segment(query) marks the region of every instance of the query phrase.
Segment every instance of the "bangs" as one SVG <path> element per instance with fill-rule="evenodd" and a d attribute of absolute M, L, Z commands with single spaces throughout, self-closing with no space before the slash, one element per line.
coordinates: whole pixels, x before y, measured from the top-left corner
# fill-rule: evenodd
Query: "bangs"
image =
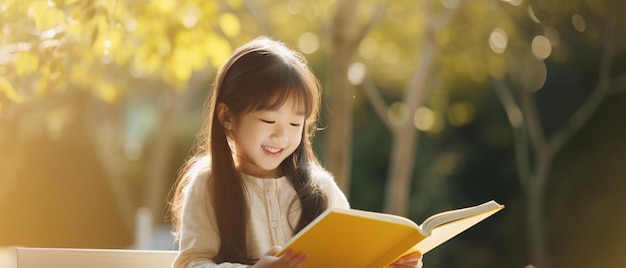
<path fill-rule="evenodd" d="M 318 84 L 314 81 L 307 81 L 302 74 L 293 68 L 281 64 L 277 64 L 272 68 L 268 68 L 263 72 L 259 73 L 256 79 L 251 79 L 248 86 L 252 88 L 249 92 L 254 93 L 248 95 L 250 105 L 246 112 L 250 112 L 262 110 L 278 110 L 289 98 L 293 98 L 297 110 L 303 112 L 307 119 L 313 114 L 312 108 L 317 100 L 313 93 L 318 91 Z"/>

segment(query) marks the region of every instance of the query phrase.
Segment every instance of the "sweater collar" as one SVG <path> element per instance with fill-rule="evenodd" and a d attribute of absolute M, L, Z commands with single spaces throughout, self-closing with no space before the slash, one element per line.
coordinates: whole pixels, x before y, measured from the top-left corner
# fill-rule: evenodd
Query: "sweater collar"
<path fill-rule="evenodd" d="M 281 192 L 286 188 L 291 186 L 289 180 L 284 176 L 276 178 L 260 178 L 246 174 L 242 173 L 242 178 L 245 185 L 248 189 L 259 192 L 274 193 Z"/>

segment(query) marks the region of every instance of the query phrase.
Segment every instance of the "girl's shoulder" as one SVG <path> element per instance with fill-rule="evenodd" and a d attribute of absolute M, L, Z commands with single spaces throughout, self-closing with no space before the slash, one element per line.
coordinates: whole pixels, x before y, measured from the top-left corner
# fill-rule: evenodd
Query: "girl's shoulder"
<path fill-rule="evenodd" d="M 310 177 L 314 184 L 323 189 L 327 189 L 330 187 L 336 186 L 336 182 L 334 176 L 327 170 L 317 163 L 310 163 L 309 168 Z"/>
<path fill-rule="evenodd" d="M 334 181 L 334 179 L 333 175 L 319 164 L 317 163 L 311 162 L 313 163 L 309 163 L 309 172 L 311 176 L 311 178 L 315 180 L 330 181 Z"/>
<path fill-rule="evenodd" d="M 192 164 L 189 165 L 187 169 L 182 172 L 184 172 L 183 177 L 186 185 L 187 192 L 191 189 L 198 188 L 205 189 L 210 177 L 211 170 L 210 163 L 211 165 L 210 157 L 206 156 L 194 160 Z"/>
<path fill-rule="evenodd" d="M 195 175 L 203 174 L 209 173 L 211 166 L 211 158 L 208 156 L 203 156 L 198 158 L 197 158 L 191 166 L 189 170 L 190 174 Z"/>
<path fill-rule="evenodd" d="M 328 171 L 318 164 L 310 164 L 310 170 L 311 178 L 315 186 L 326 195 L 329 207 L 336 207 L 349 208 L 350 206 L 348 201 L 344 193 L 338 186 L 333 175 Z"/>

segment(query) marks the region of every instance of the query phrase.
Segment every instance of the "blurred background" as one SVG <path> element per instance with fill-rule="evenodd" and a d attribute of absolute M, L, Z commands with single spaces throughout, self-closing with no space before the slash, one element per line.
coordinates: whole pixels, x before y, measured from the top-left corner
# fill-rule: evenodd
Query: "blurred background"
<path fill-rule="evenodd" d="M 1 0 L 0 13 L 0 246 L 175 249 L 165 207 L 180 166 L 186 160 L 201 122 L 203 104 L 217 70 L 236 47 L 260 35 L 272 36 L 305 55 L 324 87 L 322 118 L 314 145 L 323 164 L 332 172 L 355 208 L 405 215 L 419 222 L 434 213 L 496 200 L 507 208 L 424 256 L 425 267 L 626 267 L 626 211 L 626 119 L 626 4 L 620 0 L 321 0 L 317 1 L 295 0 Z"/>

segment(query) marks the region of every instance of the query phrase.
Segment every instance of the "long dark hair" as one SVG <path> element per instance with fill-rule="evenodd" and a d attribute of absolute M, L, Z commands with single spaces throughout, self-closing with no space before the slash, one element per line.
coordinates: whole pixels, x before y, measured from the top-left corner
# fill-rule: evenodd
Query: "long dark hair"
<path fill-rule="evenodd" d="M 246 113 L 263 109 L 280 107 L 289 97 L 294 97 L 305 109 L 305 124 L 300 144 L 295 151 L 280 164 L 279 168 L 282 174 L 289 179 L 295 190 L 302 209 L 300 218 L 294 229 L 294 233 L 302 229 L 327 208 L 326 197 L 311 179 L 311 170 L 320 165 L 310 143 L 315 130 L 319 111 L 321 88 L 319 82 L 308 66 L 302 55 L 288 48 L 282 43 L 266 37 L 260 37 L 242 46 L 236 50 L 218 74 L 205 111 L 205 121 L 201 132 L 197 138 L 196 152 L 183 168 L 170 209 L 176 235 L 180 229 L 180 211 L 182 207 L 182 189 L 188 183 L 190 170 L 194 169 L 199 163 L 208 162 L 200 160 L 210 157 L 211 176 L 209 189 L 214 205 L 221 244 L 215 260 L 217 263 L 232 262 L 251 264 L 257 261 L 247 256 L 246 235 L 246 227 L 249 217 L 249 207 L 242 178 L 235 166 L 224 128 L 219 122 L 216 110 L 218 104 L 225 103 L 231 114 L 237 118 Z"/>

